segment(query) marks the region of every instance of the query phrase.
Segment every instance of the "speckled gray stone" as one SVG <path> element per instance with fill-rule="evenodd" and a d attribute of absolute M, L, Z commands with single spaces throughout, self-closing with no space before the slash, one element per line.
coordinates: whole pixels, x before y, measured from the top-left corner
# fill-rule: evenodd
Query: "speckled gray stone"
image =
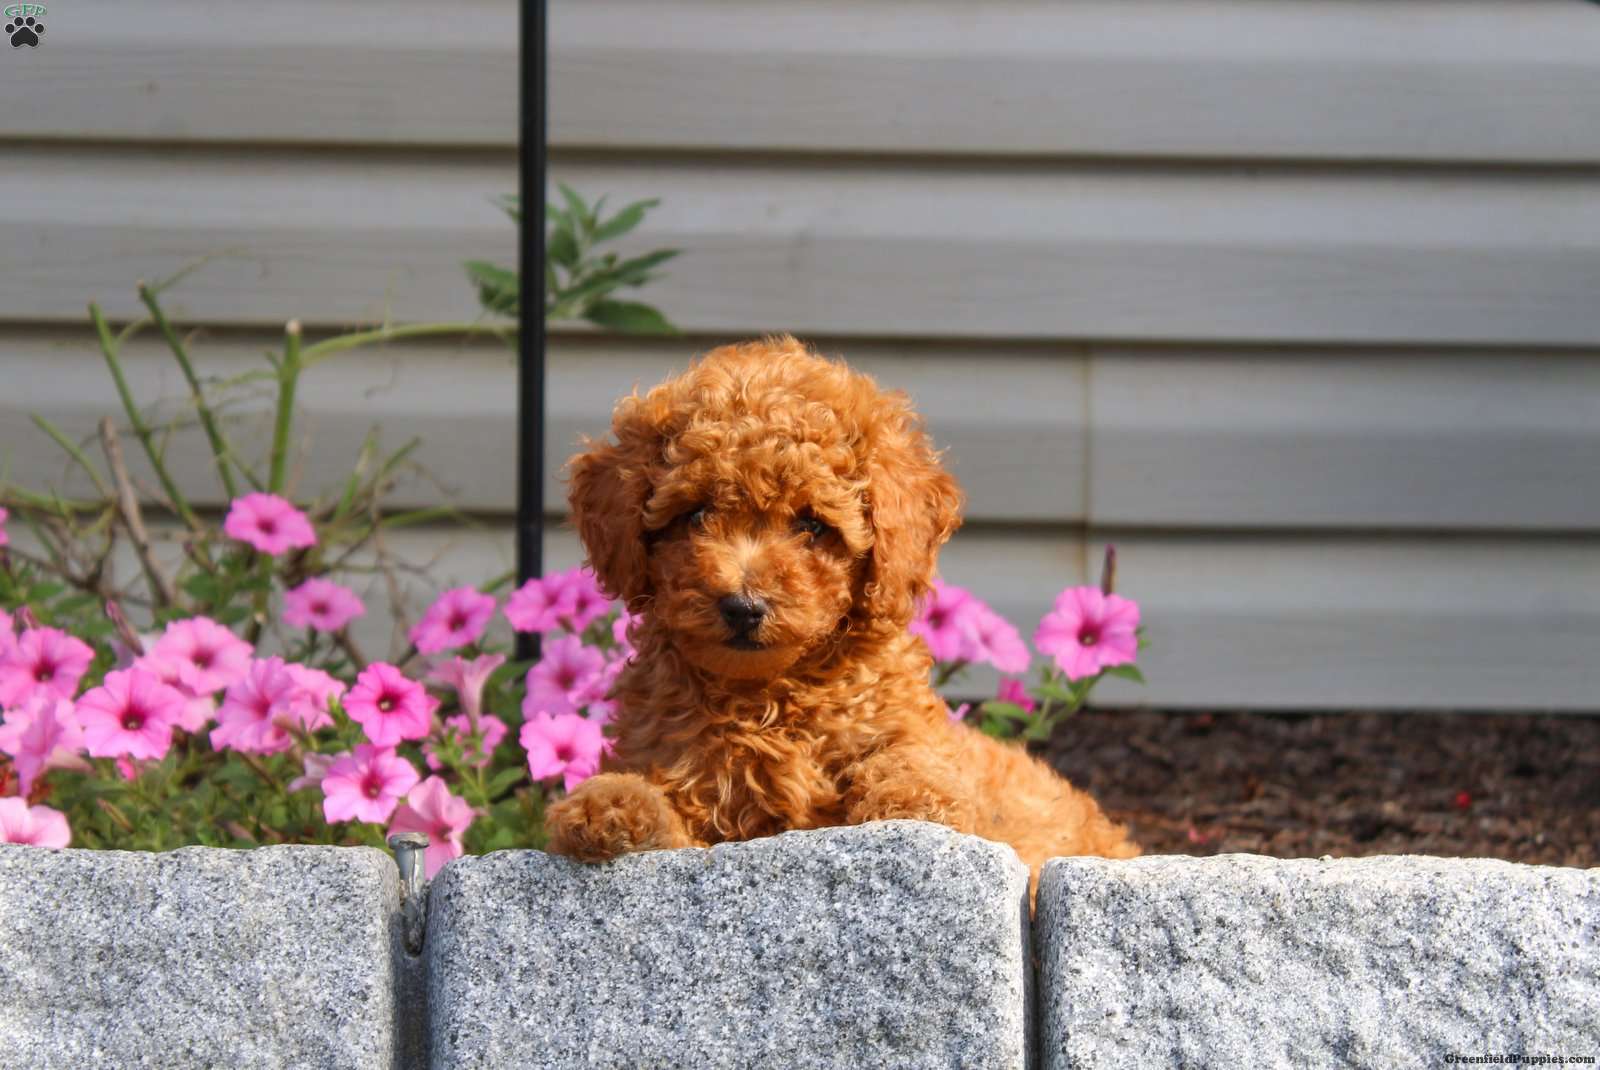
<path fill-rule="evenodd" d="M 540 1067 L 984 1068 L 1024 1066 L 1028 1023 L 1026 870 L 1009 848 L 922 823 L 903 821 L 789 834 L 716 848 L 642 853 L 596 867 L 532 852 L 505 852 L 452 862 L 431 886 L 426 950 L 433 1069 Z"/>
<path fill-rule="evenodd" d="M 1046 1069 L 1120 1067 L 1401 1067 L 1444 1066 L 1446 1054 L 1600 1055 L 1600 871 L 1420 857 L 1284 861 L 1232 854 L 1208 859 L 1152 857 L 1122 862 L 1075 858 L 1047 863 L 1041 880 L 1036 927 L 1041 993 L 1041 1041 Z"/>
<path fill-rule="evenodd" d="M 163 854 L 0 847 L 0 1068 L 160 1067 L 169 1070 L 228 1068 L 392 1068 L 394 1055 L 398 883 L 393 860 L 377 850 L 306 846 L 237 851 L 190 848 Z"/>

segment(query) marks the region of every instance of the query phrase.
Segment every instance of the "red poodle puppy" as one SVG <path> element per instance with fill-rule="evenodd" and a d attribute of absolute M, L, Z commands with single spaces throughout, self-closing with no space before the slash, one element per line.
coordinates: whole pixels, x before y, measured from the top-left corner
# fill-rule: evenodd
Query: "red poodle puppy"
<path fill-rule="evenodd" d="M 598 443 L 572 461 L 570 498 L 577 527 L 601 586 L 641 616 L 632 633 L 637 655 L 618 680 L 615 751 L 604 770 L 548 809 L 550 849 L 589 862 L 628 852 L 748 839 L 786 831 L 896 818 L 922 819 L 1011 845 L 1034 872 L 1049 857 L 1084 854 L 1131 858 L 1139 850 L 1090 798 L 1021 749 L 950 721 L 946 705 L 930 686 L 931 653 L 906 627 L 934 577 L 938 549 L 958 526 L 961 495 L 902 394 L 881 392 L 872 380 L 785 337 L 715 349 L 675 379 L 619 402 L 612 420 L 616 444 Z"/>

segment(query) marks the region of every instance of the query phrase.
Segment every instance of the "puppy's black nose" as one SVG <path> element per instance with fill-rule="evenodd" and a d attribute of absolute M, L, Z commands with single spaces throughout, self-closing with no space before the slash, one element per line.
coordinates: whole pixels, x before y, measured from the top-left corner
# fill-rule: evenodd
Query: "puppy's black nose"
<path fill-rule="evenodd" d="M 722 598 L 719 602 L 719 610 L 724 620 L 736 636 L 747 636 L 758 628 L 769 611 L 769 605 L 760 598 L 742 594 L 734 594 Z"/>

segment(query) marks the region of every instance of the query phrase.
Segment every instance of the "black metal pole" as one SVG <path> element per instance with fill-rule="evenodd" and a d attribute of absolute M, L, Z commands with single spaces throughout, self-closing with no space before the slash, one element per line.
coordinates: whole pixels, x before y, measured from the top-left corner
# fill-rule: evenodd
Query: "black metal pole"
<path fill-rule="evenodd" d="M 545 384 L 544 217 L 546 178 L 547 85 L 547 10 L 545 0 L 523 0 L 521 7 L 520 84 L 520 201 L 522 208 L 519 265 L 522 287 L 519 340 L 516 551 L 517 585 L 543 573 Z M 536 636 L 518 634 L 516 652 L 518 660 L 539 656 Z"/>

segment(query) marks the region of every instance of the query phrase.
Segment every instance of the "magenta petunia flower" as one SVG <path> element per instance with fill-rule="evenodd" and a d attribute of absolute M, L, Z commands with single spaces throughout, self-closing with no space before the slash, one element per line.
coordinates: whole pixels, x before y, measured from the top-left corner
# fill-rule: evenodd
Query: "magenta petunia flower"
<path fill-rule="evenodd" d="M 319 788 L 330 769 L 339 756 L 314 753 L 308 753 L 303 756 L 303 775 L 292 780 L 285 787 L 290 794 L 311 788 Z"/>
<path fill-rule="evenodd" d="M 634 625 L 642 618 L 638 615 L 631 614 L 626 608 L 622 608 L 612 623 L 612 637 L 618 648 L 628 654 L 632 653 L 634 648 L 631 639 L 630 632 Z"/>
<path fill-rule="evenodd" d="M 572 695 L 576 706 L 580 707 L 588 718 L 602 725 L 608 723 L 616 713 L 617 701 L 610 697 L 618 678 L 627 665 L 632 655 L 618 651 L 610 654 L 603 670 Z"/>
<path fill-rule="evenodd" d="M 495 599 L 470 587 L 461 587 L 444 592 L 410 631 L 409 638 L 420 653 L 430 654 L 471 644 L 481 635 L 497 608 Z"/>
<path fill-rule="evenodd" d="M 969 638 L 966 623 L 972 597 L 967 590 L 936 579 L 929 594 L 920 605 L 918 614 L 908 627 L 911 632 L 922 637 L 936 660 L 948 662 L 967 660 Z"/>
<path fill-rule="evenodd" d="M 217 712 L 218 726 L 210 732 L 210 743 L 215 750 L 233 749 L 245 753 L 272 754 L 288 749 L 294 743 L 286 725 L 299 719 L 294 704 L 300 690 L 281 657 L 252 660 L 244 677 L 229 687 Z"/>
<path fill-rule="evenodd" d="M 233 500 L 223 526 L 224 532 L 230 537 L 246 543 L 259 552 L 274 556 L 280 555 L 291 549 L 312 547 L 317 543 L 315 532 L 307 516 L 286 500 L 276 495 L 257 492 Z"/>
<path fill-rule="evenodd" d="M 523 704 L 524 717 L 541 712 L 556 714 L 576 713 L 588 699 L 604 697 L 593 695 L 593 689 L 603 675 L 606 667 L 606 657 L 600 649 L 585 645 L 577 636 L 566 635 L 545 644 L 541 660 L 531 668 L 526 678 L 526 694 Z"/>
<path fill-rule="evenodd" d="M 4 507 L 0 507 L 0 548 L 9 544 L 9 538 L 5 526 L 9 516 L 8 512 Z"/>
<path fill-rule="evenodd" d="M 585 566 L 569 570 L 564 574 L 566 587 L 571 592 L 568 598 L 572 605 L 562 613 L 573 632 L 582 632 L 590 623 L 612 610 L 613 603 L 601 590 L 597 579 L 592 571 Z"/>
<path fill-rule="evenodd" d="M 446 737 L 456 740 L 461 746 L 466 764 L 480 768 L 487 766 L 495 749 L 508 733 L 508 727 L 504 721 L 491 715 L 482 715 L 477 720 L 477 729 L 481 735 L 481 745 L 475 749 L 469 743 L 474 727 L 471 719 L 465 714 L 458 714 L 446 718 L 444 722 L 444 733 Z M 444 765 L 437 756 L 437 747 L 430 739 L 423 746 L 425 761 L 430 770 L 440 770 Z"/>
<path fill-rule="evenodd" d="M 546 634 L 561 627 L 563 620 L 571 615 L 577 606 L 578 592 L 570 581 L 570 573 L 563 572 L 529 580 L 510 596 L 504 609 L 504 614 L 515 631 Z"/>
<path fill-rule="evenodd" d="M 281 619 L 291 627 L 313 629 L 324 632 L 336 632 L 347 626 L 351 621 L 364 615 L 366 610 L 362 600 L 349 588 L 324 578 L 313 578 L 286 592 Z"/>
<path fill-rule="evenodd" d="M 447 862 L 462 855 L 464 850 L 462 836 L 475 817 L 473 810 L 465 800 L 452 796 L 444 780 L 436 776 L 430 776 L 408 794 L 406 802 L 398 808 L 388 830 L 388 835 L 410 832 L 421 832 L 429 836 L 429 844 L 425 853 L 425 875 L 431 880 Z"/>
<path fill-rule="evenodd" d="M 35 780 L 48 768 L 88 768 L 79 755 L 84 745 L 82 731 L 72 702 L 45 692 L 36 692 L 25 705 L 6 711 L 0 729 L 0 751 L 9 755 L 19 776 L 22 796 L 29 793 Z"/>
<path fill-rule="evenodd" d="M 481 656 L 469 661 L 458 656 L 435 666 L 429 677 L 430 680 L 450 686 L 456 690 L 461 711 L 470 719 L 476 719 L 481 711 L 483 690 L 489 678 L 506 660 L 504 655 L 490 654 Z"/>
<path fill-rule="evenodd" d="M 1017 629 L 1004 618 L 974 597 L 969 602 L 962 626 L 968 635 L 964 659 L 976 663 L 990 664 L 1003 673 L 1025 673 L 1031 663 L 1031 656 Z"/>
<path fill-rule="evenodd" d="M 242 679 L 249 669 L 253 652 L 250 644 L 216 621 L 203 616 L 170 622 L 147 656 L 176 663 L 178 681 L 193 695 L 211 695 Z"/>
<path fill-rule="evenodd" d="M 70 843 L 70 830 L 64 814 L 50 807 L 41 805 L 29 807 L 24 798 L 0 798 L 0 843 L 28 845 L 52 848 L 65 848 Z"/>
<path fill-rule="evenodd" d="M 378 662 L 370 665 L 358 676 L 356 684 L 345 696 L 344 706 L 351 719 L 361 725 L 370 741 L 378 747 L 393 747 L 406 740 L 424 739 L 432 729 L 432 718 L 438 704 L 421 685 L 405 677 L 399 669 L 390 664 Z"/>
<path fill-rule="evenodd" d="M 184 695 L 145 670 L 133 668 L 107 673 L 103 685 L 88 692 L 77 703 L 77 713 L 88 753 L 94 757 L 115 757 L 125 755 L 132 758 L 160 760 L 171 747 L 173 729 L 187 702 Z"/>
<path fill-rule="evenodd" d="M 38 689 L 62 698 L 71 699 L 94 658 L 94 651 L 88 644 L 55 628 L 38 627 L 25 630 L 12 647 L 0 656 L 0 708 L 22 705 Z"/>
<path fill-rule="evenodd" d="M 1024 683 L 1020 680 L 1002 677 L 995 697 L 1000 701 L 1011 703 L 1031 713 L 1035 708 L 1035 702 L 1030 698 Z"/>
<path fill-rule="evenodd" d="M 527 752 L 530 775 L 537 781 L 563 776 L 565 790 L 570 791 L 598 771 L 605 743 L 600 724 L 572 713 L 553 715 L 540 713 L 527 718 L 520 732 L 519 741 Z"/>
<path fill-rule="evenodd" d="M 326 820 L 330 823 L 353 820 L 377 823 L 387 821 L 401 800 L 418 782 L 420 776 L 411 764 L 392 750 L 361 743 L 350 754 L 337 757 L 320 783 L 325 796 L 323 807 Z"/>
<path fill-rule="evenodd" d="M 1042 619 L 1034 638 L 1034 644 L 1042 653 L 1053 656 L 1057 665 L 1071 681 L 1094 676 L 1106 668 L 1136 661 L 1138 643 L 1136 633 L 1140 618 L 1138 603 L 1114 594 L 1106 595 L 1098 587 L 1081 586 L 1067 589 L 1058 596 L 1051 611 Z"/>

